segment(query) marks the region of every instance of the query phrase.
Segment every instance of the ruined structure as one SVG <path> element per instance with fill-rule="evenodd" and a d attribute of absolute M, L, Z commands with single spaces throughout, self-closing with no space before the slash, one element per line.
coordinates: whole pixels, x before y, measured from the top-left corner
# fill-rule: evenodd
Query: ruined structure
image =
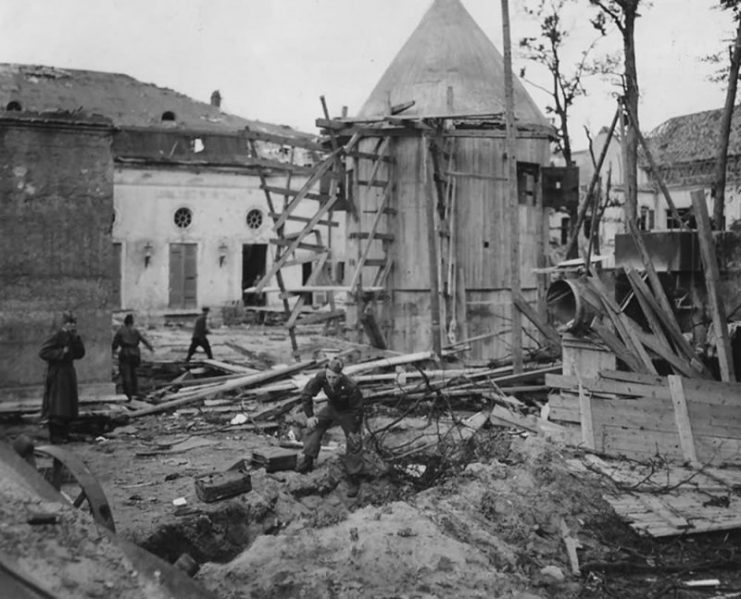
<path fill-rule="evenodd" d="M 113 162 L 111 152 L 113 129 L 109 120 L 77 114 L 6 113 L 0 116 L 0 400 L 29 396 L 41 400 L 45 364 L 38 356 L 41 343 L 59 325 L 62 310 L 73 310 L 78 316 L 78 326 L 86 346 L 86 357 L 75 364 L 82 392 L 113 392 L 110 374 L 111 218 L 113 207 Z"/>
<path fill-rule="evenodd" d="M 510 353 L 504 334 L 509 330 L 513 306 L 510 290 L 510 250 L 514 243 L 520 244 L 520 277 L 523 297 L 532 302 L 538 298 L 538 282 L 532 270 L 541 264 L 544 237 L 540 185 L 540 167 L 548 163 L 550 126 L 519 81 L 514 82 L 515 114 L 517 126 L 517 166 L 520 230 L 512 231 L 507 217 L 508 201 L 505 120 L 504 66 L 502 56 L 458 0 L 436 0 L 374 88 L 356 119 L 349 119 L 348 126 L 362 127 L 361 153 L 386 144 L 387 159 L 377 178 L 391 181 L 387 198 L 382 188 L 361 185 L 371 177 L 372 163 L 359 157 L 350 165 L 359 220 L 348 219 L 350 275 L 355 267 L 362 269 L 362 282 L 373 280 L 372 267 L 391 265 L 384 294 L 378 294 L 378 323 L 391 348 L 402 351 L 433 346 L 434 324 L 439 320 L 444 341 L 488 335 L 472 344 L 473 356 L 500 357 Z M 358 319 L 367 310 L 368 296 L 358 292 Z"/>
<path fill-rule="evenodd" d="M 11 115 L 18 111 L 82 110 L 110 118 L 117 129 L 112 142 L 113 164 L 113 205 L 105 221 L 112 224 L 113 259 L 111 273 L 115 285 L 112 306 L 137 310 L 140 314 L 189 313 L 202 304 L 218 306 L 243 300 L 243 289 L 254 283 L 270 264 L 269 242 L 274 236 L 270 226 L 270 210 L 261 187 L 263 175 L 268 183 L 283 186 L 290 171 L 295 183 L 301 181 L 313 161 L 312 153 L 322 149 L 307 136 L 286 127 L 244 119 L 221 111 L 221 94 L 212 94 L 212 104 L 199 102 L 181 94 L 120 74 L 37 66 L 0 64 L 0 109 Z M 303 273 L 299 266 L 285 276 L 300 283 Z"/>

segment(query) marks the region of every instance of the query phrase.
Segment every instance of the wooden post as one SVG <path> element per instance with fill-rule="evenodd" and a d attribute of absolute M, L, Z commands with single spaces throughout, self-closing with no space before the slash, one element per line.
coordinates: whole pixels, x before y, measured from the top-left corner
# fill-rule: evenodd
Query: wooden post
<path fill-rule="evenodd" d="M 632 231 L 630 223 L 637 225 L 637 220 L 635 216 L 637 213 L 637 206 L 631 207 L 631 200 L 629 197 L 628 178 L 629 158 L 629 152 L 627 134 L 627 128 L 625 124 L 625 115 L 621 110 L 620 123 L 621 151 L 622 157 L 622 168 L 621 168 L 623 195 L 623 203 L 625 223 L 625 231 Z"/>
<path fill-rule="evenodd" d="M 704 194 L 704 190 L 696 190 L 691 192 L 693 211 L 697 222 L 700 251 L 704 268 L 705 280 L 715 333 L 719 364 L 722 381 L 729 382 L 736 380 L 728 330 L 725 308 L 719 293 L 718 285 L 720 278 L 715 246 Z"/>
<path fill-rule="evenodd" d="M 727 154 L 729 141 L 731 123 L 733 115 L 738 82 L 739 70 L 741 63 L 741 21 L 739 21 L 734 46 L 731 55 L 731 60 L 726 98 L 719 133 L 719 140 L 713 182 L 714 201 L 713 218 L 716 229 L 724 230 L 724 206 L 726 175 Z"/>
<path fill-rule="evenodd" d="M 674 407 L 675 422 L 676 424 L 683 456 L 691 465 L 695 466 L 699 465 L 692 428 L 683 385 L 682 378 L 675 375 L 667 376 L 668 384 Z"/>
<path fill-rule="evenodd" d="M 518 191 L 517 186 L 516 137 L 516 125 L 515 121 L 510 26 L 508 0 L 501 0 L 503 32 L 505 81 L 506 147 L 508 190 L 509 233 L 511 237 L 510 252 L 510 288 L 513 299 L 521 294 L 520 267 L 520 236 Z M 512 308 L 511 347 L 514 371 L 521 372 L 523 368 L 522 341 L 522 320 L 520 312 L 515 307 L 513 301 Z"/>
<path fill-rule="evenodd" d="M 437 244 L 437 233 L 435 225 L 435 195 L 432 191 L 430 182 L 431 176 L 429 166 L 429 152 L 427 136 L 423 134 L 420 139 L 421 164 L 422 170 L 422 190 L 426 211 L 428 235 L 428 245 L 429 271 L 431 298 L 431 329 L 433 351 L 438 357 L 441 353 L 441 336 L 438 267 Z"/>
<path fill-rule="evenodd" d="M 665 198 L 673 218 L 676 220 L 679 228 L 684 230 L 685 226 L 681 218 L 659 171 L 658 166 L 655 161 L 651 150 L 648 144 L 639 129 L 636 126 L 635 131 L 639 142 L 644 151 L 655 180 Z M 629 112 L 629 117 L 633 120 L 633 115 Z"/>

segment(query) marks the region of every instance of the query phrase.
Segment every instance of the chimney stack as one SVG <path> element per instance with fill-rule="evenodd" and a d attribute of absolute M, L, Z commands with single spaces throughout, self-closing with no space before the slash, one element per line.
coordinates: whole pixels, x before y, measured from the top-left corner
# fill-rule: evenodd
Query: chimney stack
<path fill-rule="evenodd" d="M 211 97 L 211 102 L 210 100 L 211 105 L 215 107 L 220 108 L 221 104 L 221 98 L 222 100 L 219 90 L 216 90 L 212 92 Z"/>

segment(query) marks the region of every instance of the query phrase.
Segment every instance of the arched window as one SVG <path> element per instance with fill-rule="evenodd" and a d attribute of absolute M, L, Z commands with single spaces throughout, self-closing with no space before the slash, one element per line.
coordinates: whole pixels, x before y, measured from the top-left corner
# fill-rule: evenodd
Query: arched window
<path fill-rule="evenodd" d="M 166 122 L 173 122 L 176 120 L 176 116 L 174 112 L 170 111 L 166 111 L 162 113 L 161 117 L 161 121 Z"/>
<path fill-rule="evenodd" d="M 22 111 L 22 106 L 19 101 L 13 100 L 6 105 L 6 110 L 9 111 Z"/>

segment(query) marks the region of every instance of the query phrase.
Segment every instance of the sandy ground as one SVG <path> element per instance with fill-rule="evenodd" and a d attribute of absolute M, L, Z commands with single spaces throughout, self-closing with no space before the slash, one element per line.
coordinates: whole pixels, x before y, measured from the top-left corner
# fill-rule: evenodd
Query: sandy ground
<path fill-rule="evenodd" d="M 360 496 L 348 499 L 341 461 L 343 435 L 337 428 L 329 432 L 316 471 L 309 473 L 251 471 L 252 491 L 221 501 L 205 504 L 195 495 L 195 477 L 211 472 L 222 472 L 258 448 L 278 444 L 296 424 L 289 418 L 272 434 L 222 429 L 224 419 L 207 413 L 172 413 L 136 419 L 127 426 L 65 446 L 86 463 L 101 483 L 110 502 L 119 534 L 171 562 L 186 552 L 202 565 L 195 579 L 223 599 L 289 597 L 314 598 L 356 598 L 503 597 L 525 599 L 555 597 L 707 597 L 684 591 L 662 596 L 669 574 L 654 571 L 671 552 L 696 561 L 710 545 L 697 542 L 664 546 L 637 537 L 616 516 L 601 496 L 615 490 L 596 475 L 574 474 L 566 465 L 574 452 L 521 432 L 485 426 L 463 445 L 467 457 L 460 469 L 452 469 L 433 486 L 420 490 L 411 478 L 394 475 L 369 450 Z M 257 326 L 217 328 L 211 336 L 216 358 L 261 368 L 292 361 L 290 345 L 282 328 Z M 188 345 L 189 327 L 146 330 L 156 349 L 154 359 L 162 361 L 181 359 Z M 320 328 L 300 337 L 301 359 L 309 359 L 326 349 L 348 349 L 349 343 L 320 335 Z M 579 563 L 590 565 L 579 576 L 573 572 L 564 541 L 564 526 L 579 543 Z M 44 431 L 35 424 L 3 428 L 6 437 L 24 431 L 42 439 Z M 637 555 L 642 568 L 601 569 L 593 564 L 633 564 Z M 402 443 L 411 430 L 401 423 L 394 437 Z M 183 509 L 172 504 L 178 498 L 187 502 Z"/>

